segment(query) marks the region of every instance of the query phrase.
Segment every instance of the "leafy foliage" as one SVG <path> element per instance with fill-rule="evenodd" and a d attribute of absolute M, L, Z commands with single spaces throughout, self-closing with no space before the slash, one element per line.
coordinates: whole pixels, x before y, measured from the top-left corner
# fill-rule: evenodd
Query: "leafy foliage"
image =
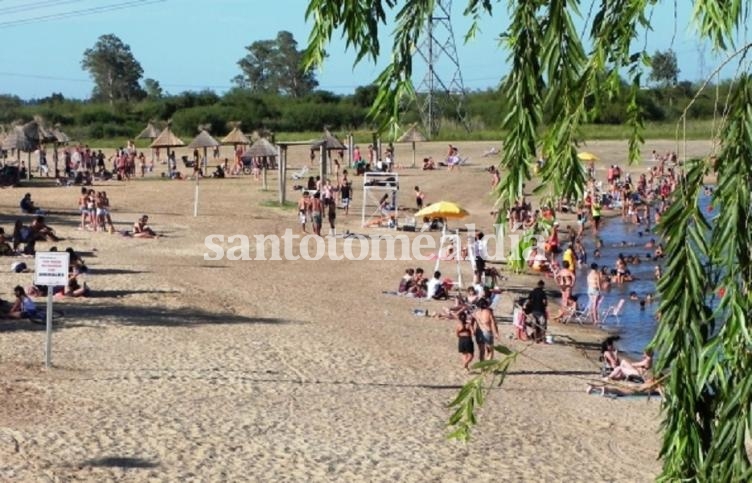
<path fill-rule="evenodd" d="M 661 481 L 749 481 L 752 471 L 745 444 L 752 427 L 752 337 L 750 333 L 752 266 L 752 196 L 752 81 L 746 73 L 732 85 L 723 113 L 726 123 L 719 131 L 723 148 L 716 163 L 718 182 L 713 204 L 723 213 L 710 224 L 697 204 L 709 165 L 702 160 L 687 162 L 668 211 L 663 218 L 658 232 L 666 239 L 667 269 L 659 285 L 661 323 L 653 342 L 658 355 L 657 371 L 668 371 L 664 413 Z M 505 136 L 501 165 L 503 178 L 496 192 L 500 214 L 522 195 L 538 150 L 548 160 L 543 171 L 544 188 L 551 196 L 580 198 L 586 177 L 576 155 L 582 125 L 600 116 L 618 100 L 623 106 L 622 119 L 630 128 L 628 143 L 630 162 L 639 160 L 645 112 L 661 112 L 662 103 L 646 104 L 640 81 L 651 61 L 643 48 L 634 47 L 643 31 L 653 28 L 652 8 L 659 0 L 592 1 L 586 22 L 589 33 L 589 52 L 574 27 L 582 0 L 507 0 L 510 24 L 501 39 L 509 52 L 509 73 L 503 81 L 500 96 L 506 109 L 499 109 L 498 116 Z M 307 66 L 319 66 L 324 60 L 325 48 L 337 29 L 362 58 L 379 58 L 378 33 L 388 10 L 397 10 L 391 62 L 374 81 L 379 88 L 370 113 L 383 131 L 392 130 L 401 122 L 400 102 L 413 95 L 411 58 L 435 3 L 429 0 L 384 0 L 341 2 L 310 0 L 306 17 L 314 23 L 306 52 Z M 694 17 L 702 39 L 708 39 L 719 52 L 733 45 L 741 27 L 749 23 L 751 0 L 694 0 Z M 475 365 L 480 374 L 469 380 L 452 403 L 451 438 L 466 439 L 485 397 L 487 375 L 502 380 L 514 353 L 501 360 Z M 653 57 L 653 77 L 670 85 L 669 102 L 687 86 L 675 86 L 679 71 L 670 52 Z M 487 0 L 468 0 L 464 11 L 473 21 L 466 38 L 474 38 L 480 16 L 493 14 L 493 3 Z M 714 287 L 714 276 L 727 293 L 714 309 L 707 292 Z M 739 52 L 741 65 L 752 43 Z M 685 105 L 693 108 L 700 95 Z M 627 71 L 627 85 L 619 76 Z M 692 112 L 685 108 L 682 119 Z"/>
<path fill-rule="evenodd" d="M 246 47 L 248 54 L 237 62 L 243 74 L 233 79 L 239 87 L 247 88 L 256 93 L 274 93 L 299 98 L 311 92 L 318 84 L 312 71 L 304 69 L 302 54 L 297 48 L 297 43 L 291 33 L 287 31 L 280 31 L 275 39 L 256 41 Z"/>
<path fill-rule="evenodd" d="M 145 94 L 139 83 L 143 73 L 143 69 L 132 53 L 130 47 L 113 34 L 101 35 L 95 45 L 84 52 L 81 64 L 83 69 L 89 71 L 95 85 L 91 98 L 109 102 L 111 105 L 120 100 L 131 101 L 142 99 Z"/>
<path fill-rule="evenodd" d="M 676 85 L 678 81 L 679 69 L 676 53 L 670 49 L 664 52 L 660 51 L 656 51 L 651 58 L 651 71 L 649 79 L 658 83 L 665 87 Z"/>

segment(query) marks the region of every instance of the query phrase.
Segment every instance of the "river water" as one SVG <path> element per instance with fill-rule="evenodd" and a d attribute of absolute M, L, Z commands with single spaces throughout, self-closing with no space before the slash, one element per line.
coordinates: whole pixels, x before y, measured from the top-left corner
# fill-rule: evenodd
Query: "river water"
<path fill-rule="evenodd" d="M 637 254 L 643 262 L 629 265 L 628 269 L 636 279 L 631 282 L 626 282 L 620 285 L 612 284 L 609 292 L 603 292 L 604 299 L 600 307 L 601 313 L 609 307 L 616 305 L 622 299 L 626 300 L 618 320 L 612 316 L 604 320 L 603 327 L 610 331 L 617 330 L 621 338 L 618 343 L 620 350 L 639 354 L 654 336 L 657 326 L 655 315 L 658 305 L 657 296 L 652 303 L 646 303 L 642 309 L 640 302 L 630 300 L 630 293 L 635 291 L 640 300 L 645 300 L 647 294 L 656 295 L 656 281 L 654 277 L 654 270 L 657 264 L 663 269 L 664 260 L 657 261 L 652 258 L 655 249 L 646 248 L 645 244 L 653 237 L 656 241 L 656 246 L 660 240 L 643 225 L 637 225 L 624 221 L 620 216 L 605 220 L 598 235 L 603 242 L 600 259 L 593 259 L 595 241 L 589 231 L 584 237 L 584 243 L 588 258 L 586 266 L 580 268 L 574 292 L 578 297 L 578 304 L 585 306 L 588 300 L 586 280 L 590 264 L 596 262 L 600 267 L 606 266 L 613 270 L 617 258 L 620 253 L 627 257 Z M 703 194 L 700 200 L 701 209 L 706 214 L 710 203 L 710 197 Z M 646 259 L 649 252 L 651 259 Z M 627 246 L 622 246 L 625 241 Z"/>

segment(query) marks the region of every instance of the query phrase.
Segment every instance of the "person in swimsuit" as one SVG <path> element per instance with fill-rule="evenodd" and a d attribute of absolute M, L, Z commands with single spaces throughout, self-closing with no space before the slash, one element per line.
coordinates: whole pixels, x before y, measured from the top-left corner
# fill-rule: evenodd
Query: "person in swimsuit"
<path fill-rule="evenodd" d="M 473 316 L 477 324 L 475 333 L 479 351 L 479 358 L 481 361 L 491 359 L 493 359 L 494 349 L 494 338 L 499 338 L 498 326 L 487 299 L 481 297 L 476 304 L 476 310 Z"/>
<path fill-rule="evenodd" d="M 414 187 L 416 199 L 416 206 L 418 211 L 419 211 L 423 208 L 425 195 L 420 189 L 418 185 Z"/>
<path fill-rule="evenodd" d="M 320 197 L 320 193 L 316 192 L 313 197 L 310 203 L 310 209 L 313 228 L 314 233 L 318 236 L 321 236 L 321 231 L 323 216 L 323 206 Z"/>
<path fill-rule="evenodd" d="M 346 177 L 346 171 L 343 171 L 344 174 L 342 183 L 340 186 L 340 193 L 342 206 L 345 212 L 345 216 L 349 214 L 349 209 L 351 201 L 352 192 L 352 188 L 350 183 Z"/>
<path fill-rule="evenodd" d="M 306 228 L 307 214 L 309 210 L 310 199 L 308 193 L 309 192 L 304 191 L 302 196 L 298 202 L 298 214 L 302 232 L 306 234 Z"/>
<path fill-rule="evenodd" d="M 461 355 L 464 370 L 469 370 L 469 365 L 472 361 L 474 356 L 474 346 L 472 336 L 475 329 L 475 324 L 471 317 L 469 321 L 466 312 L 464 310 L 458 314 L 458 321 L 455 327 L 455 333 L 458 339 L 458 351 Z"/>
<path fill-rule="evenodd" d="M 138 238 L 160 238 L 148 225 L 148 215 L 143 215 L 138 221 L 134 223 L 133 230 L 133 237 Z"/>
<path fill-rule="evenodd" d="M 651 369 L 652 365 L 653 353 L 652 349 L 648 348 L 644 352 L 643 357 L 640 361 L 632 362 L 625 359 L 621 360 L 618 366 L 614 368 L 607 378 L 609 380 L 625 380 L 633 377 L 636 378 L 646 379 L 647 372 Z"/>
<path fill-rule="evenodd" d="M 591 317 L 594 325 L 598 323 L 598 304 L 600 300 L 600 293 L 602 281 L 601 274 L 596 263 L 592 263 L 590 268 L 591 269 L 587 277 L 587 282 L 589 301 L 589 308 Z"/>
<path fill-rule="evenodd" d="M 560 288 L 562 293 L 562 300 L 567 301 L 570 297 L 572 288 L 575 284 L 576 280 L 576 274 L 571 270 L 570 261 L 565 259 L 562 263 L 562 269 L 557 272 L 556 277 L 556 281 Z"/>

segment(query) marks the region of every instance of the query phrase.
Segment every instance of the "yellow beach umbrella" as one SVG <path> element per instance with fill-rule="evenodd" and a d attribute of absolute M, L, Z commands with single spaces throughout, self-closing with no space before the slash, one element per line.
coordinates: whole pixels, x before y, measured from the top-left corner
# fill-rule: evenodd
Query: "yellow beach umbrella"
<path fill-rule="evenodd" d="M 469 215 L 467 211 L 455 203 L 446 201 L 439 201 L 425 207 L 415 214 L 416 219 L 425 217 L 432 218 L 457 219 L 462 219 Z"/>
<path fill-rule="evenodd" d="M 588 152 L 581 152 L 577 155 L 580 160 L 585 161 L 598 161 L 599 159 L 595 154 Z"/>

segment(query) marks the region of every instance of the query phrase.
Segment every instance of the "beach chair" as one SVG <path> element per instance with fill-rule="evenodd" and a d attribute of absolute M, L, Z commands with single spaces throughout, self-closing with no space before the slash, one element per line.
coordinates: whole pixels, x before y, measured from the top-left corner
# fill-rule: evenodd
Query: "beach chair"
<path fill-rule="evenodd" d="M 292 174 L 291 177 L 292 180 L 300 180 L 307 176 L 309 170 L 308 166 L 303 166 L 299 171 Z"/>
<path fill-rule="evenodd" d="M 491 147 L 483 153 L 482 157 L 488 157 L 500 154 L 500 150 L 499 149 L 495 147 Z"/>
<path fill-rule="evenodd" d="M 603 323 L 610 317 L 616 318 L 617 325 L 620 324 L 620 315 L 622 311 L 625 304 L 625 299 L 620 299 L 618 303 L 609 307 L 602 313 L 601 318 L 601 323 Z"/>

